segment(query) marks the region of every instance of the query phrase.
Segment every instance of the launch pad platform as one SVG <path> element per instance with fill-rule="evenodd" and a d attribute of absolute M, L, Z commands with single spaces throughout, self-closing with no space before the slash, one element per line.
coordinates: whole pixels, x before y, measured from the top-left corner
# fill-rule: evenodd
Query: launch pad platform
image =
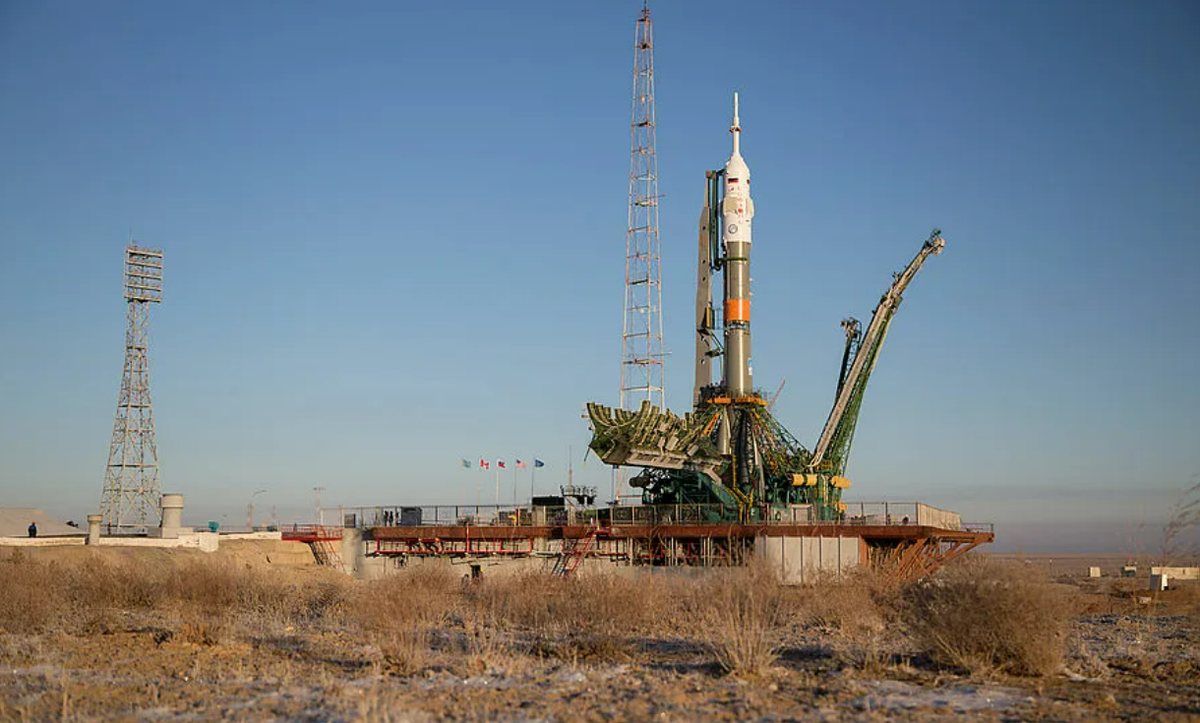
<path fill-rule="evenodd" d="M 774 562 L 786 582 L 804 582 L 816 573 L 840 574 L 854 567 L 867 566 L 904 581 L 927 575 L 949 561 L 995 538 L 991 524 L 962 524 L 956 514 L 917 503 L 847 503 L 847 514 L 834 521 L 802 519 L 809 512 L 800 508 L 795 519 L 773 519 L 750 523 L 712 522 L 716 505 L 615 505 L 599 508 L 510 507 L 482 506 L 341 508 L 346 542 L 356 548 L 342 553 L 370 559 L 389 558 L 402 565 L 417 559 L 441 558 L 461 562 L 525 560 L 560 571 L 595 565 L 678 567 L 721 567 L 742 565 L 753 554 Z"/>

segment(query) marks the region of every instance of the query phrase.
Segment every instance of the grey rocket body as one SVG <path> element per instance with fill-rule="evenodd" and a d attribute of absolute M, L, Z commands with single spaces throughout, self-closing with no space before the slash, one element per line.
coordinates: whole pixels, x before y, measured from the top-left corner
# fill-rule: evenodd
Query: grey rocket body
<path fill-rule="evenodd" d="M 752 245 L 752 221 L 755 213 L 750 191 L 750 171 L 740 153 L 740 127 L 738 115 L 738 97 L 735 92 L 733 123 L 730 130 L 733 136 L 733 147 L 731 156 L 725 165 L 724 177 L 725 189 L 721 210 L 722 235 L 725 259 L 724 282 L 724 385 L 728 394 L 735 399 L 750 396 L 753 392 L 751 357 L 750 308 L 751 304 L 750 281 L 750 253 Z"/>

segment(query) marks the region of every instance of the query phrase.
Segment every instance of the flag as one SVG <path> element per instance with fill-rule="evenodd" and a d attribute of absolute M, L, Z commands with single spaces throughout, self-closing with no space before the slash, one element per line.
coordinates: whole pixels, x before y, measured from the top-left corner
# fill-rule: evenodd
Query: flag
<path fill-rule="evenodd" d="M 521 469 L 522 469 L 526 468 L 526 464 L 522 461 L 518 459 L 517 461 L 516 459 L 516 468 Z"/>
<path fill-rule="evenodd" d="M 462 465 L 463 468 L 470 469 L 472 465 L 470 461 L 466 459 L 462 459 L 461 461 Z"/>
<path fill-rule="evenodd" d="M 541 460 L 535 458 L 534 463 L 534 467 L 537 468 L 544 467 L 545 463 Z"/>
<path fill-rule="evenodd" d="M 489 462 L 481 458 L 479 462 L 479 468 L 483 470 L 489 469 Z"/>
<path fill-rule="evenodd" d="M 498 459 L 496 463 L 497 463 L 497 467 L 500 469 L 505 469 L 506 467 L 504 460 Z"/>

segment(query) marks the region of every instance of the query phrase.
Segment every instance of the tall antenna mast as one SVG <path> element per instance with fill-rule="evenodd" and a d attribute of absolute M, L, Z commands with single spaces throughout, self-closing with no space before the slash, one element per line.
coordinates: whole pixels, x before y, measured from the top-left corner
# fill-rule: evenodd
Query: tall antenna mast
<path fill-rule="evenodd" d="M 161 490 L 149 380 L 148 359 L 149 305 L 162 301 L 163 252 L 159 250 L 139 247 L 131 240 L 125 251 L 124 297 L 127 303 L 127 322 L 124 367 L 101 503 L 102 522 L 110 532 L 142 530 L 161 521 Z"/>
<path fill-rule="evenodd" d="M 631 153 L 626 264 L 625 302 L 620 394 L 620 408 L 637 409 L 643 400 L 664 408 L 663 339 L 658 212 L 658 191 L 653 56 L 653 27 L 647 2 L 636 25 L 631 123 Z"/>

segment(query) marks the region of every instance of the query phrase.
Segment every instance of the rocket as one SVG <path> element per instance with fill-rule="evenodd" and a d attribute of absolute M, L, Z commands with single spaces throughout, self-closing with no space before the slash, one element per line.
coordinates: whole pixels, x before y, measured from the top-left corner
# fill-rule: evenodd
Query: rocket
<path fill-rule="evenodd" d="M 754 207 L 750 192 L 750 171 L 740 153 L 740 127 L 738 113 L 738 94 L 734 93 L 733 121 L 730 130 L 733 137 L 732 153 L 724 168 L 724 195 L 721 209 L 722 235 L 725 265 L 724 272 L 724 333 L 725 355 L 723 368 L 725 392 L 735 399 L 747 397 L 753 394 L 751 359 L 750 310 L 751 304 L 749 259 L 752 242 L 752 223 Z"/>

